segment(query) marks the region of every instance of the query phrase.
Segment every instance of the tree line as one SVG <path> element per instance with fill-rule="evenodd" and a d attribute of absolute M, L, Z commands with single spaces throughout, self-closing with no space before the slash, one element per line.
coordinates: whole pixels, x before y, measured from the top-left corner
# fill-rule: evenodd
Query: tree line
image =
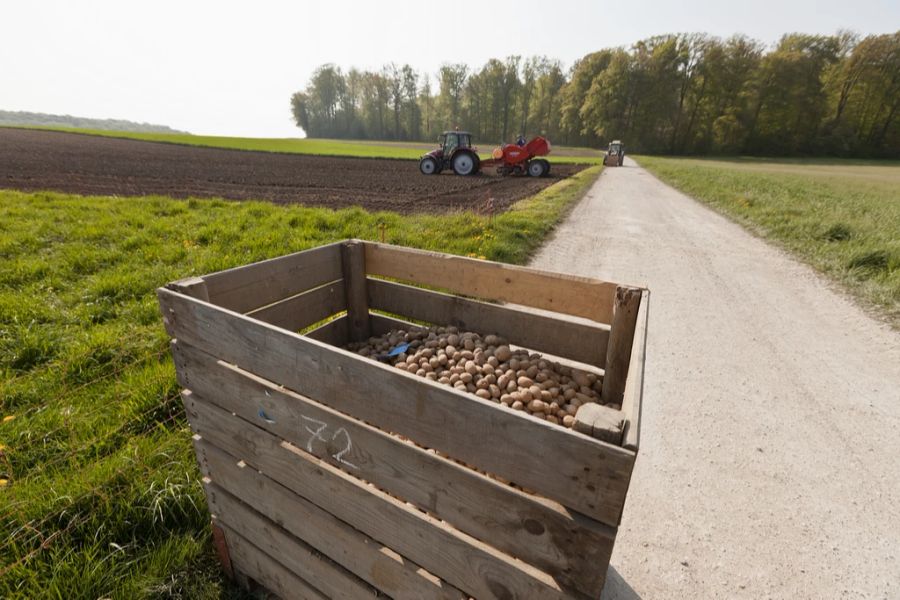
<path fill-rule="evenodd" d="M 455 127 L 471 131 L 482 145 L 509 141 L 518 134 L 543 135 L 559 144 L 601 147 L 615 138 L 622 139 L 631 150 L 649 153 L 900 157 L 900 33 L 865 36 L 840 31 L 837 35 L 786 34 L 773 48 L 741 35 L 723 39 L 703 34 L 663 35 L 641 40 L 629 48 L 608 48 L 586 55 L 567 70 L 559 60 L 543 57 L 492 59 L 477 70 L 463 64 L 444 64 L 434 77 L 405 66 L 389 65 L 378 71 L 343 70 L 332 63 L 315 70 L 306 88 L 291 97 L 293 118 L 309 137 L 421 141 L 434 139 L 441 131 Z"/>

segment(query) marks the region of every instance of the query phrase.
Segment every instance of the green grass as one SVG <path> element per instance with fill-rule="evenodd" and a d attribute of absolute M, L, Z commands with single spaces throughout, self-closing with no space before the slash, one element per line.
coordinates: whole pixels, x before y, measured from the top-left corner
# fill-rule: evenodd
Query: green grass
<path fill-rule="evenodd" d="M 0 598 L 215 598 L 241 597 L 220 576 L 208 535 L 208 516 L 154 292 L 155 288 L 171 280 L 244 264 L 350 237 L 376 239 L 384 222 L 387 242 L 523 264 L 602 169 L 594 166 L 491 219 L 470 212 L 406 217 L 395 214 L 210 200 L 176 200 L 159 197 L 125 199 L 0 191 L 0 479 Z"/>
<path fill-rule="evenodd" d="M 425 153 L 435 148 L 436 144 L 409 142 L 394 142 L 283 138 L 252 138 L 160 133 L 126 132 L 56 127 L 31 127 L 37 129 L 70 132 L 91 135 L 187 145 L 245 150 L 330 156 L 404 159 L 417 160 Z M 586 148 L 553 147 L 551 154 L 548 158 L 551 162 L 578 164 L 600 164 L 602 157 L 599 151 Z M 488 159 L 493 148 L 493 144 L 479 144 L 481 158 Z"/>
<path fill-rule="evenodd" d="M 717 160 L 640 157 L 640 164 L 662 179 L 741 223 L 760 235 L 776 242 L 833 279 L 884 316 L 895 327 L 900 329 L 900 162 L 809 160 L 771 160 L 749 159 Z"/>

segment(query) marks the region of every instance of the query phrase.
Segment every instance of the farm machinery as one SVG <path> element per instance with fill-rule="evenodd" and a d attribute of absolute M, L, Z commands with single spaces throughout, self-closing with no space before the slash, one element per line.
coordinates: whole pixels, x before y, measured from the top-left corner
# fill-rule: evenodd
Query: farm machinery
<path fill-rule="evenodd" d="M 549 174 L 550 164 L 546 159 L 540 158 L 549 154 L 551 149 L 550 142 L 540 135 L 523 144 L 505 144 L 495 149 L 490 159 L 481 160 L 471 142 L 473 138 L 469 132 L 455 131 L 446 131 L 439 138 L 440 147 L 420 158 L 419 166 L 421 173 L 428 175 L 437 174 L 449 167 L 455 174 L 464 176 L 476 174 L 484 167 L 496 166 L 499 175 L 528 175 L 534 177 L 541 177 Z"/>
<path fill-rule="evenodd" d="M 619 140 L 615 140 L 609 143 L 607 154 L 604 158 L 603 164 L 606 166 L 622 166 L 623 164 L 625 152 L 625 145 Z"/>

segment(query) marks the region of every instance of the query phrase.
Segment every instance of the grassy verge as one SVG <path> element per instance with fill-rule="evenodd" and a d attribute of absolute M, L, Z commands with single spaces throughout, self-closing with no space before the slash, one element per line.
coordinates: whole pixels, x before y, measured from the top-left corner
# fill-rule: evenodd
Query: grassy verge
<path fill-rule="evenodd" d="M 882 313 L 894 327 L 900 328 L 900 176 L 900 164 L 869 161 L 819 161 L 738 159 L 734 161 L 640 157 L 640 164 L 668 183 L 724 213 L 762 236 L 775 241 L 844 286 L 853 294 Z"/>
<path fill-rule="evenodd" d="M 350 237 L 376 239 L 383 221 L 388 242 L 522 264 L 597 176 L 601 167 L 592 167 L 493 218 L 467 213 L 405 217 L 396 214 L 205 200 L 175 200 L 159 197 L 124 199 L 0 191 L 0 598 L 215 598 L 240 596 L 220 578 L 207 534 L 208 517 L 153 289 L 168 281 L 243 264 Z"/>
<path fill-rule="evenodd" d="M 126 132 L 55 127 L 34 127 L 32 128 L 109 137 L 218 148 L 345 157 L 408 159 L 418 160 L 424 153 L 433 149 L 437 145 L 411 142 L 394 142 L 285 138 L 252 138 L 160 133 Z M 597 151 L 581 148 L 554 147 L 553 152 L 548 158 L 551 162 L 577 164 L 600 164 L 602 158 Z M 493 146 L 489 144 L 480 144 L 482 159 L 488 159 Z"/>

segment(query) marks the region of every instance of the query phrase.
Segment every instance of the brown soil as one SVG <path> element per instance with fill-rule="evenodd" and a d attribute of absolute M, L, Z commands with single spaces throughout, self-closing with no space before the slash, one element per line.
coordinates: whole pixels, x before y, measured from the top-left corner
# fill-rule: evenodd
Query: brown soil
<path fill-rule="evenodd" d="M 334 208 L 357 206 L 370 210 L 387 210 L 405 213 L 425 212 L 432 213 L 469 209 L 483 211 L 491 197 L 495 211 L 502 211 L 518 200 L 531 195 L 584 167 L 553 164 L 551 176 L 546 178 L 502 177 L 489 173 L 471 177 L 459 177 L 447 172 L 438 176 L 421 176 L 416 161 L 351 158 L 340 158 L 194 147 L 48 131 L 0 128 L 0 188 L 30 191 L 49 190 L 88 195 L 138 196 L 157 194 L 178 198 L 197 197 L 218 197 L 236 200 L 266 200 L 279 203 L 297 203 Z"/>

